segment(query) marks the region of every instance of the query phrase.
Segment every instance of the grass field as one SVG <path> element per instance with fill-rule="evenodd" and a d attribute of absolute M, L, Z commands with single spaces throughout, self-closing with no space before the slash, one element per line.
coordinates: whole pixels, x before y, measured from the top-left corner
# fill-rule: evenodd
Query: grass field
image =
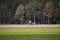
<path fill-rule="evenodd" d="M 0 35 L 0 40 L 60 40 L 60 35 L 58 34 L 36 34 L 32 35 Z"/>
<path fill-rule="evenodd" d="M 60 40 L 60 28 L 0 28 L 0 40 Z"/>
<path fill-rule="evenodd" d="M 18 34 L 60 34 L 60 28 L 0 28 L 0 35 L 5 35 Z"/>

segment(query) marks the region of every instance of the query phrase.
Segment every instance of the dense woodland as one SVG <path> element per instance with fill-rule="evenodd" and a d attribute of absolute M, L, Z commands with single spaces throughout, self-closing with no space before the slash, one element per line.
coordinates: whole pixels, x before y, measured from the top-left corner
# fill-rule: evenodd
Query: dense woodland
<path fill-rule="evenodd" d="M 20 24 L 18 23 L 20 22 L 15 19 L 14 18 L 17 7 L 21 4 L 27 5 L 25 4 L 27 4 L 31 1 L 33 0 L 0 0 L 0 24 L 15 24 L 13 23 Z M 54 8 L 53 6 L 54 10 L 54 14 L 55 12 L 54 16 L 56 19 L 55 20 L 56 22 L 51 24 L 59 24 L 60 22 L 60 0 L 51 0 L 51 3 L 52 1 Z M 42 5 L 44 9 L 45 3 L 48 1 L 46 0 L 36 0 L 39 1 Z M 59 23 L 56 23 L 57 21 Z"/>

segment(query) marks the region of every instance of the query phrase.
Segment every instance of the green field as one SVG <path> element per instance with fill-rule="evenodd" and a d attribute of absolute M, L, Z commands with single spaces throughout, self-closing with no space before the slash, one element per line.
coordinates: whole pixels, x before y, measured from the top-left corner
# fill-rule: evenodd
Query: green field
<path fill-rule="evenodd" d="M 36 34 L 32 35 L 0 35 L 0 40 L 60 40 L 60 35 L 58 34 Z"/>
<path fill-rule="evenodd" d="M 60 40 L 60 28 L 0 28 L 0 40 Z"/>
<path fill-rule="evenodd" d="M 9 35 L 14 34 L 12 35 L 17 34 L 60 34 L 60 28 L 0 28 L 0 35 Z"/>

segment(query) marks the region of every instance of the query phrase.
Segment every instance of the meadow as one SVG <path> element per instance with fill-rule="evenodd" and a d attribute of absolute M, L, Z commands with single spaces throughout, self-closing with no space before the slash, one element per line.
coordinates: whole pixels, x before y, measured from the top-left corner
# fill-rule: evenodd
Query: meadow
<path fill-rule="evenodd" d="M 60 40 L 60 28 L 0 28 L 0 40 Z"/>

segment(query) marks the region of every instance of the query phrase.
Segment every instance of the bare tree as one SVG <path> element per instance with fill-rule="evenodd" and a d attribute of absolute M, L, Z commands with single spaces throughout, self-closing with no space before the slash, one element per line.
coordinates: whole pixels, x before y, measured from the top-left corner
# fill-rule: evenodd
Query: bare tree
<path fill-rule="evenodd" d="M 53 11 L 54 7 L 52 1 L 48 0 L 47 1 L 47 2 L 43 11 L 43 16 L 47 16 L 48 18 L 48 24 L 50 24 L 50 19 L 49 18 L 53 16 Z"/>

